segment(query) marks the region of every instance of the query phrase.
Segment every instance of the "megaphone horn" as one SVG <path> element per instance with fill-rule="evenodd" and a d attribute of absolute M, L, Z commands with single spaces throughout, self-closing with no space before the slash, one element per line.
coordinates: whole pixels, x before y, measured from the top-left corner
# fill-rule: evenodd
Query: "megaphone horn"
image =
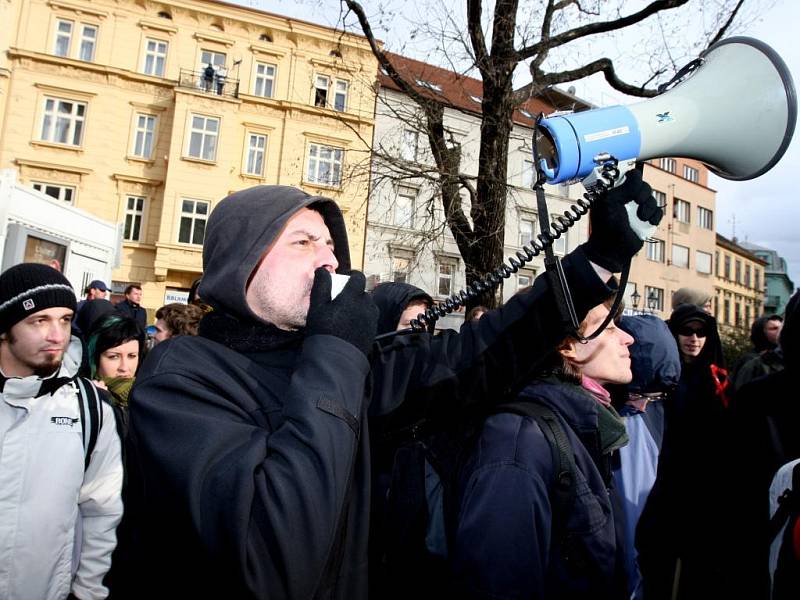
<path fill-rule="evenodd" d="M 785 63 L 771 47 L 755 38 L 733 37 L 714 44 L 700 56 L 701 64 L 679 84 L 659 96 L 627 106 L 616 106 L 542 119 L 539 124 L 534 155 L 549 184 L 582 179 L 596 167 L 595 156 L 608 152 L 620 161 L 631 159 L 646 160 L 661 157 L 681 157 L 699 160 L 720 177 L 733 180 L 753 179 L 769 171 L 783 156 L 793 136 L 797 115 L 797 101 L 793 80 Z"/>

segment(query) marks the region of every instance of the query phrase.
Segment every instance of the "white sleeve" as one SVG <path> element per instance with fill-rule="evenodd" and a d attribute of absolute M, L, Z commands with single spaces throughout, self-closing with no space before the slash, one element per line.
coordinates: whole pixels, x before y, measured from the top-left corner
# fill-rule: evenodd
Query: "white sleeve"
<path fill-rule="evenodd" d="M 79 517 L 82 523 L 82 537 L 79 563 L 71 588 L 72 593 L 82 600 L 100 600 L 107 597 L 109 591 L 101 582 L 111 566 L 111 556 L 116 544 L 116 529 L 122 517 L 123 509 L 121 494 L 123 471 L 121 456 L 121 446 L 112 407 L 103 402 L 103 425 L 99 433 L 89 466 L 84 476 L 79 498 Z"/>

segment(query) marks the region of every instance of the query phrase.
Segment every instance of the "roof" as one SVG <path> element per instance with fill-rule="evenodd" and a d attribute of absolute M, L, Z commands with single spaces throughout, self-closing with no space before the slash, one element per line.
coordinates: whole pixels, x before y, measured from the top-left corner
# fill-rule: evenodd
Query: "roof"
<path fill-rule="evenodd" d="M 477 115 L 481 114 L 481 105 L 483 93 L 483 84 L 481 80 L 423 62 L 386 51 L 387 57 L 397 71 L 423 96 L 437 100 L 454 108 L 473 113 Z M 518 124 L 533 127 L 537 115 L 542 112 L 548 114 L 555 111 L 574 107 L 582 109 L 591 105 L 568 93 L 555 88 L 549 88 L 545 93 L 524 102 L 514 111 L 513 120 Z M 402 91 L 381 68 L 378 75 L 379 84 L 383 87 L 397 91 Z M 522 89 L 527 91 L 528 87 Z"/>
<path fill-rule="evenodd" d="M 716 233 L 717 244 L 746 258 L 747 258 L 764 266 L 768 266 L 769 262 L 757 256 L 753 252 L 746 248 L 718 233 Z"/>

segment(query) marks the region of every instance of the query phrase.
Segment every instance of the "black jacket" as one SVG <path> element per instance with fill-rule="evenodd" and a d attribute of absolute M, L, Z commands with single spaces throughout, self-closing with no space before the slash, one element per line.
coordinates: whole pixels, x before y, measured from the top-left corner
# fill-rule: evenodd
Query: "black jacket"
<path fill-rule="evenodd" d="M 141 326 L 143 330 L 147 328 L 147 315 L 146 310 L 139 305 L 132 303 L 126 298 L 115 305 L 117 313 L 130 318 L 136 321 Z"/>

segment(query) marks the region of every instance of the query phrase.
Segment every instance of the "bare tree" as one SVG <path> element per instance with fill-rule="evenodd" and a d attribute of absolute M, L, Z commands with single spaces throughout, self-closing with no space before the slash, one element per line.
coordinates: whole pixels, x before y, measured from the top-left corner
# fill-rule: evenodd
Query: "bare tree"
<path fill-rule="evenodd" d="M 503 259 L 509 140 L 512 132 L 514 111 L 524 99 L 513 89 L 514 72 L 520 64 L 527 64 L 532 78 L 530 94 L 540 94 L 552 86 L 602 73 L 612 88 L 627 95 L 649 97 L 657 94 L 656 88 L 646 86 L 665 75 L 664 61 L 657 61 L 650 77 L 642 84 L 627 83 L 619 75 L 611 57 L 595 58 L 575 68 L 549 70 L 546 66 L 556 51 L 591 38 L 622 31 L 658 15 L 684 7 L 690 0 L 653 0 L 635 12 L 622 14 L 622 6 L 632 3 L 620 3 L 617 10 L 609 9 L 609 3 L 598 0 L 544 0 L 521 8 L 519 0 L 495 0 L 493 8 L 485 6 L 482 0 L 466 0 L 466 36 L 463 46 L 482 82 L 480 154 L 476 179 L 462 176 L 460 145 L 448 143 L 444 119 L 446 103 L 421 89 L 396 68 L 376 37 L 364 7 L 357 0 L 342 0 L 342 23 L 354 15 L 383 71 L 417 107 L 422 130 L 427 137 L 435 169 L 422 173 L 398 173 L 399 177 L 422 176 L 435 183 L 446 221 L 465 263 L 468 284 L 498 265 Z M 742 9 L 745 0 L 720 0 L 702 38 L 702 46 L 709 46 L 728 32 Z M 464 189 L 470 197 L 470 220 L 463 210 L 461 194 Z M 496 295 L 488 294 L 473 303 L 495 306 Z"/>

